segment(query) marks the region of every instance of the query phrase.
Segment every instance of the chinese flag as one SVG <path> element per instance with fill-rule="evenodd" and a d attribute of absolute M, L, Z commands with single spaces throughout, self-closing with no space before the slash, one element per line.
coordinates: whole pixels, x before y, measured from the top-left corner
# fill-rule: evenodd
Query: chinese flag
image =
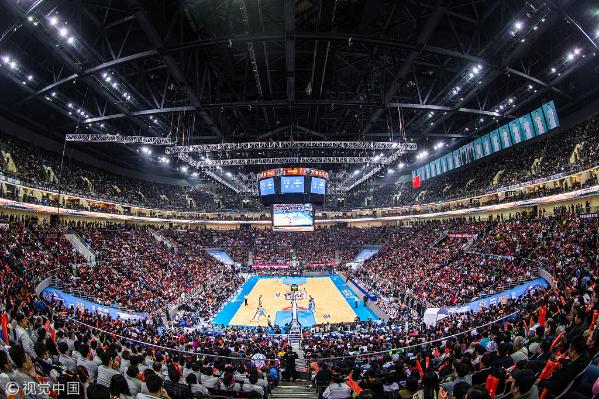
<path fill-rule="evenodd" d="M 420 176 L 415 176 L 413 179 L 413 188 L 416 189 L 420 188 L 421 184 L 421 181 Z"/>

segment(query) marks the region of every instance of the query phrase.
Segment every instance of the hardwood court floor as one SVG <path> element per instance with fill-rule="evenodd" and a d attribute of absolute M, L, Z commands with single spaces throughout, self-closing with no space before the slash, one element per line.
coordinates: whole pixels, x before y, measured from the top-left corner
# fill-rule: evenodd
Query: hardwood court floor
<path fill-rule="evenodd" d="M 308 309 L 308 297 L 313 296 L 316 305 L 315 318 L 316 323 L 327 323 L 350 322 L 355 320 L 356 314 L 342 294 L 329 277 L 306 277 L 306 283 L 299 286 L 300 290 L 306 290 L 305 299 L 298 301 L 298 308 Z M 277 311 L 281 311 L 291 307 L 291 302 L 285 299 L 285 293 L 289 291 L 290 286 L 283 284 L 283 278 L 260 278 L 248 296 L 248 305 L 246 306 L 242 303 L 239 309 L 229 323 L 231 325 L 264 326 L 268 325 L 266 317 L 261 317 L 259 322 L 252 320 L 257 308 L 260 295 L 262 295 L 262 303 L 267 316 L 270 316 L 270 320 L 274 324 Z"/>

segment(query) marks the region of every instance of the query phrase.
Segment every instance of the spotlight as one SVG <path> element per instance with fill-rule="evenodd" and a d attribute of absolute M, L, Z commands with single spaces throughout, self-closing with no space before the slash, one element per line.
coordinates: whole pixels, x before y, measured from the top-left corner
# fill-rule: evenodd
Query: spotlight
<path fill-rule="evenodd" d="M 188 168 L 187 166 L 183 166 L 180 168 L 181 172 L 186 173 L 188 172 Z"/>
<path fill-rule="evenodd" d="M 3 62 L 7 64 L 9 64 L 11 59 L 9 58 L 11 57 L 5 56 L 3 58 Z"/>
<path fill-rule="evenodd" d="M 73 44 L 75 40 L 73 36 L 72 36 L 68 38 L 67 41 L 69 44 Z"/>
<path fill-rule="evenodd" d="M 555 73 L 556 72 L 556 68 L 554 67 L 552 67 L 551 70 L 552 73 Z"/>
<path fill-rule="evenodd" d="M 193 172 L 192 175 L 192 177 L 198 177 L 198 173 L 197 172 Z"/>
<path fill-rule="evenodd" d="M 53 16 L 49 18 L 49 22 L 51 26 L 55 26 L 56 25 L 58 21 L 57 17 Z"/>
<path fill-rule="evenodd" d="M 9 63 L 11 69 L 16 69 L 17 67 L 17 65 L 15 61 L 11 61 L 10 64 Z"/>
<path fill-rule="evenodd" d="M 230 172 L 226 172 L 226 174 L 228 177 L 232 177 L 232 174 Z"/>
<path fill-rule="evenodd" d="M 514 25 L 514 28 L 518 31 L 522 29 L 523 27 L 523 23 L 521 21 L 517 21 Z"/>
<path fill-rule="evenodd" d="M 33 77 L 34 76 L 30 75 L 26 78 L 30 81 L 34 80 L 33 79 Z"/>
<path fill-rule="evenodd" d="M 66 37 L 68 34 L 68 29 L 64 27 L 59 30 L 59 35 L 62 37 Z"/>

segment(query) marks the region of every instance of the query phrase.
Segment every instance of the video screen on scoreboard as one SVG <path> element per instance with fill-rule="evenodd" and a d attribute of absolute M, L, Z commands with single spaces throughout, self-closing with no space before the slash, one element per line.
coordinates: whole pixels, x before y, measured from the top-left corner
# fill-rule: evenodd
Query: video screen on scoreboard
<path fill-rule="evenodd" d="M 272 204 L 272 210 L 273 230 L 280 231 L 312 231 L 314 228 L 314 213 L 312 204 Z"/>
<path fill-rule="evenodd" d="M 311 182 L 311 193 L 314 194 L 325 195 L 326 185 L 326 180 L 322 178 L 314 177 L 312 177 Z"/>
<path fill-rule="evenodd" d="M 304 193 L 304 176 L 281 176 L 281 194 L 296 193 Z"/>
<path fill-rule="evenodd" d="M 268 178 L 263 180 L 262 179 L 259 183 L 260 187 L 260 194 L 261 196 L 274 195 L 275 191 L 274 178 Z"/>

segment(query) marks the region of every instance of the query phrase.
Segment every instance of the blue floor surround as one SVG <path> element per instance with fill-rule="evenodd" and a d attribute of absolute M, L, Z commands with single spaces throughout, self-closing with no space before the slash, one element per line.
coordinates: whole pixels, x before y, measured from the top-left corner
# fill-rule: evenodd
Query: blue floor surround
<path fill-rule="evenodd" d="M 230 300 L 226 304 L 220 312 L 213 319 L 213 324 L 224 325 L 228 325 L 244 302 L 244 296 L 249 294 L 254 288 L 260 279 L 281 278 L 276 276 L 251 276 L 244 284 L 239 292 Z M 339 276 L 335 275 L 327 276 L 308 277 L 311 278 L 330 278 L 343 297 L 352 309 L 361 320 L 376 320 L 378 319 L 371 310 L 366 307 L 363 302 L 344 282 Z M 303 326 L 308 327 L 316 324 L 315 318 L 312 311 L 304 310 L 298 310 L 298 319 Z M 277 310 L 274 322 L 279 326 L 283 326 L 291 321 L 291 311 L 281 310 Z M 289 285 L 294 284 L 306 284 L 307 277 L 285 277 L 282 282 Z M 355 307 L 355 299 L 358 298 L 358 308 Z"/>

